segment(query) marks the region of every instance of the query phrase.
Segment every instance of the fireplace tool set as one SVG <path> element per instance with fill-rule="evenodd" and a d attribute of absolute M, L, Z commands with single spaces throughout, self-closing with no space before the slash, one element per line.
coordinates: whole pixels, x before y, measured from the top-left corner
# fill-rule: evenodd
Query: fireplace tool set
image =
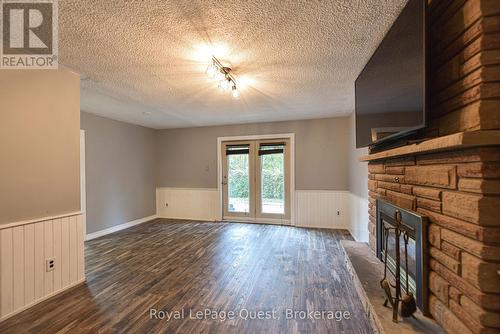
<path fill-rule="evenodd" d="M 408 254 L 409 232 L 401 223 L 401 215 L 400 211 L 395 211 L 395 227 L 383 227 L 385 239 L 384 242 L 384 278 L 379 282 L 386 295 L 385 306 L 389 303 L 391 305 L 393 312 L 393 322 L 397 322 L 400 303 L 401 303 L 401 308 L 400 313 L 403 318 L 413 316 L 417 309 L 416 301 L 414 295 L 409 291 L 408 266 Z M 387 277 L 388 256 L 389 238 L 389 232 L 393 229 L 395 237 L 395 284 L 392 284 Z M 406 292 L 402 297 L 401 286 L 400 271 L 401 267 L 400 250 L 400 240 L 402 234 L 404 243 L 405 271 L 405 288 Z M 395 296 L 392 295 L 392 289 L 395 289 Z"/>

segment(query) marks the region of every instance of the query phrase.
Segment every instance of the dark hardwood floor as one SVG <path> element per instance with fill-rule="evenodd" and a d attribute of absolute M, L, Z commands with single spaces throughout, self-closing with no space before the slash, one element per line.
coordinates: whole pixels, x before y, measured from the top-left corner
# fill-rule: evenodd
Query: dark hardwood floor
<path fill-rule="evenodd" d="M 351 238 L 348 231 L 308 229 L 280 226 L 231 223 L 209 223 L 163 220 L 156 220 L 116 233 L 86 242 L 86 283 L 58 295 L 0 323 L 0 333 L 200 333 L 372 333 L 371 329 L 348 273 L 340 240 Z M 235 311 L 234 319 L 212 319 L 203 315 L 201 320 L 190 318 L 190 309 L 193 317 L 197 311 L 206 312 Z M 155 317 L 166 316 L 163 320 L 149 317 L 154 310 L 184 312 L 184 319 L 168 319 L 166 314 L 157 312 Z M 310 318 L 305 313 L 298 313 L 296 318 L 287 319 L 287 309 L 294 311 L 319 311 Z M 259 310 L 268 312 L 264 315 L 280 319 L 242 319 L 253 315 Z"/>

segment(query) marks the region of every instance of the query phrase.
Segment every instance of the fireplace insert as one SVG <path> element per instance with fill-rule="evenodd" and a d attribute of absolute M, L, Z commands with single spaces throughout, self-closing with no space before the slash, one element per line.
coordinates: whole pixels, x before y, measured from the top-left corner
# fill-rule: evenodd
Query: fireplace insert
<path fill-rule="evenodd" d="M 404 290 L 413 294 L 416 298 L 417 305 L 424 315 L 428 315 L 428 268 L 427 260 L 428 256 L 427 251 L 428 247 L 427 242 L 427 218 L 416 213 L 400 208 L 381 199 L 377 199 L 377 226 L 376 233 L 377 246 L 376 255 L 383 263 L 385 260 L 385 254 L 387 254 L 387 269 L 395 277 L 397 270 L 396 249 L 399 249 L 401 259 L 405 258 L 405 249 L 407 249 L 408 267 L 408 284 L 406 284 L 406 266 L 404 262 L 401 262 L 399 267 L 401 287 Z M 401 235 L 397 241 L 395 230 L 396 226 L 409 236 L 406 248 L 404 244 L 404 239 Z M 398 241 L 400 247 L 395 247 Z M 387 245 L 387 253 L 384 246 Z"/>

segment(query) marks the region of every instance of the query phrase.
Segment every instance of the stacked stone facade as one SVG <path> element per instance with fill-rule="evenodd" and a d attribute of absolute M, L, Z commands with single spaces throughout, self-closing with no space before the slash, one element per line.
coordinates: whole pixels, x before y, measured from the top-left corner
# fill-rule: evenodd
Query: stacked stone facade
<path fill-rule="evenodd" d="M 430 257 L 429 280 L 430 294 L 429 305 L 432 316 L 450 333 L 499 333 L 500 327 L 500 147 L 483 147 L 456 151 L 427 154 L 369 162 L 369 179 L 370 245 L 374 251 L 376 247 L 376 199 L 381 198 L 403 208 L 415 211 L 427 217 L 429 222 L 427 251 Z"/>
<path fill-rule="evenodd" d="M 500 333 L 500 146 L 483 147 L 452 149 L 441 148 L 439 153 L 408 154 L 387 159 L 371 160 L 369 166 L 370 246 L 375 250 L 375 228 L 376 198 L 382 198 L 401 207 L 415 211 L 428 217 L 429 225 L 427 250 L 430 257 L 429 266 L 429 305 L 431 314 L 444 329 L 451 333 Z M 476 131 L 493 133 L 500 138 L 500 0 L 428 0 L 427 41 L 428 67 L 427 80 L 427 126 L 420 135 L 420 140 Z"/>

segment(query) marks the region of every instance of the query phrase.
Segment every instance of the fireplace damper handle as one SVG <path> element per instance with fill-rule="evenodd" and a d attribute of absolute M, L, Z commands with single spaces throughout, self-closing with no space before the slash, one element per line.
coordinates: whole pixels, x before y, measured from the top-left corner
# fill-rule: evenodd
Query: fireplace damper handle
<path fill-rule="evenodd" d="M 398 210 L 396 210 L 394 214 L 394 219 L 396 223 L 396 225 L 399 229 L 399 226 L 401 222 L 402 217 L 401 216 L 401 212 Z"/>

